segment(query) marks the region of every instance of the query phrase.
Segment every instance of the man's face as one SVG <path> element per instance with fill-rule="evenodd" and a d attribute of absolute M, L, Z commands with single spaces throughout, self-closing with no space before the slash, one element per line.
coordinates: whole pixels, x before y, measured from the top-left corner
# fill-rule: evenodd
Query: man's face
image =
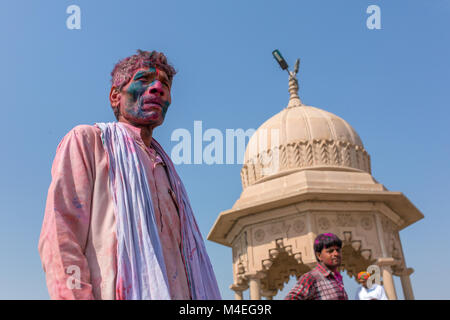
<path fill-rule="evenodd" d="M 363 278 L 365 277 L 360 277 L 358 280 L 358 281 L 361 285 L 366 286 L 367 282 L 367 279 Z"/>
<path fill-rule="evenodd" d="M 140 68 L 133 74 L 130 81 L 124 86 L 120 92 L 120 106 L 120 114 L 119 121 L 123 121 L 135 125 L 142 125 L 156 127 L 162 124 L 171 101 L 171 84 L 165 72 L 155 68 L 152 67 L 148 68 Z"/>
<path fill-rule="evenodd" d="M 318 260 L 324 263 L 329 269 L 333 269 L 340 266 L 341 264 L 341 248 L 337 246 L 330 246 L 332 247 L 324 248 L 322 249 L 321 253 L 317 253 Z"/>

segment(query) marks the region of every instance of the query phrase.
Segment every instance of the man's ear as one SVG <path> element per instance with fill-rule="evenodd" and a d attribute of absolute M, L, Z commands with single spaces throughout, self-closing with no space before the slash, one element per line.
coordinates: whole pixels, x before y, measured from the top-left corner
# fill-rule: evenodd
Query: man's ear
<path fill-rule="evenodd" d="M 109 97 L 111 106 L 112 108 L 116 108 L 118 107 L 120 102 L 121 94 L 119 90 L 116 86 L 112 86 L 111 89 Z"/>
<path fill-rule="evenodd" d="M 317 261 L 321 262 L 320 255 L 320 253 L 315 252 L 316 257 Z"/>

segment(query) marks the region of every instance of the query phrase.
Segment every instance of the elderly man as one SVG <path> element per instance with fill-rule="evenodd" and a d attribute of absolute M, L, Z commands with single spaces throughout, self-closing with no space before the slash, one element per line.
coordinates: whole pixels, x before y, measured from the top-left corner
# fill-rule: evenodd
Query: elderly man
<path fill-rule="evenodd" d="M 110 93 L 110 102 L 118 122 L 76 126 L 66 135 L 58 146 L 52 168 L 52 180 L 48 193 L 44 220 L 39 243 L 39 249 L 51 299 L 220 299 L 217 283 L 184 187 L 170 159 L 152 135 L 155 128 L 162 124 L 171 101 L 171 85 L 175 71 L 162 53 L 137 50 L 137 54 L 124 59 L 117 64 L 112 72 L 112 85 Z"/>
<path fill-rule="evenodd" d="M 384 289 L 381 285 L 374 283 L 369 287 L 367 283 L 370 275 L 367 271 L 363 271 L 357 274 L 357 280 L 361 285 L 358 289 L 355 300 L 388 300 Z"/>
<path fill-rule="evenodd" d="M 300 277 L 297 283 L 284 299 L 289 300 L 348 300 L 347 294 L 344 288 L 342 277 L 337 268 L 341 265 L 341 254 L 342 242 L 335 234 L 329 233 L 324 233 L 317 236 L 314 242 L 314 250 L 318 264 L 314 269 L 306 273 Z"/>

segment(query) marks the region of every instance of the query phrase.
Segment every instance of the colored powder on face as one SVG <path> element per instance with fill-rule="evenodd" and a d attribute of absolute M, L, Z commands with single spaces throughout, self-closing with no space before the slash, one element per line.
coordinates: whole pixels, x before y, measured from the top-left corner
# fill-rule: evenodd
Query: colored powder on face
<path fill-rule="evenodd" d="M 127 94 L 128 92 L 131 96 L 131 99 L 129 99 L 129 102 L 133 104 L 137 102 L 138 100 L 146 90 L 149 87 L 145 85 L 140 81 L 135 81 L 131 83 L 127 90 Z M 153 82 L 148 85 L 152 85 L 155 83 Z"/>
<path fill-rule="evenodd" d="M 159 74 L 159 70 L 153 67 L 151 67 L 147 70 L 138 71 L 133 79 L 133 80 L 137 80 L 138 79 L 144 75 L 147 75 L 149 73 L 156 73 L 157 77 Z"/>
<path fill-rule="evenodd" d="M 143 99 L 143 95 L 148 89 L 150 87 L 154 86 L 157 80 L 155 80 L 148 84 L 146 84 L 142 81 L 139 81 L 140 78 L 146 76 L 150 73 L 155 73 L 157 78 L 159 74 L 159 70 L 150 66 L 149 70 L 140 71 L 136 73 L 135 78 L 134 76 L 133 81 L 129 86 L 127 90 L 126 90 L 130 97 L 127 102 L 126 108 L 126 112 L 136 118 L 141 118 L 145 117 L 143 110 L 142 112 Z M 163 119 L 164 119 L 168 109 L 170 102 L 167 100 L 162 99 L 162 115 Z"/>
<path fill-rule="evenodd" d="M 162 113 L 163 118 L 165 118 L 165 116 L 168 110 L 169 105 L 170 107 L 170 102 L 168 101 L 164 101 L 163 103 L 162 110 L 163 108 Z"/>

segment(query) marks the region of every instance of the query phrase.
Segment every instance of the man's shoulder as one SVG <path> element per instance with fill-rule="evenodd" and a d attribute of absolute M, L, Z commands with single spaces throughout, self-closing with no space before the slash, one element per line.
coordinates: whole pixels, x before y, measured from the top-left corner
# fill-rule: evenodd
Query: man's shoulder
<path fill-rule="evenodd" d="M 75 142 L 77 143 L 81 143 L 81 145 L 90 145 L 92 146 L 96 144 L 96 140 L 101 139 L 101 132 L 99 128 L 94 125 L 89 125 L 81 124 L 83 125 L 78 125 L 71 129 L 63 138 L 58 145 L 57 150 L 59 150 L 62 145 L 66 145 L 71 144 Z"/>
<path fill-rule="evenodd" d="M 321 273 L 316 267 L 303 274 L 300 279 L 304 281 L 314 281 L 319 278 L 321 277 Z"/>
<path fill-rule="evenodd" d="M 328 272 L 324 267 L 319 264 L 318 264 L 309 272 L 316 277 L 323 277 L 329 274 L 329 270 Z"/>
<path fill-rule="evenodd" d="M 81 124 L 82 125 L 78 125 L 73 128 L 66 134 L 65 138 L 71 138 L 84 139 L 93 140 L 98 137 L 100 137 L 101 133 L 100 129 L 96 126 L 95 125 L 91 125 Z"/>
<path fill-rule="evenodd" d="M 95 136 L 100 134 L 100 130 L 97 126 L 93 125 L 90 125 L 82 124 L 76 126 L 69 131 L 69 133 L 80 134 L 88 136 Z"/>

